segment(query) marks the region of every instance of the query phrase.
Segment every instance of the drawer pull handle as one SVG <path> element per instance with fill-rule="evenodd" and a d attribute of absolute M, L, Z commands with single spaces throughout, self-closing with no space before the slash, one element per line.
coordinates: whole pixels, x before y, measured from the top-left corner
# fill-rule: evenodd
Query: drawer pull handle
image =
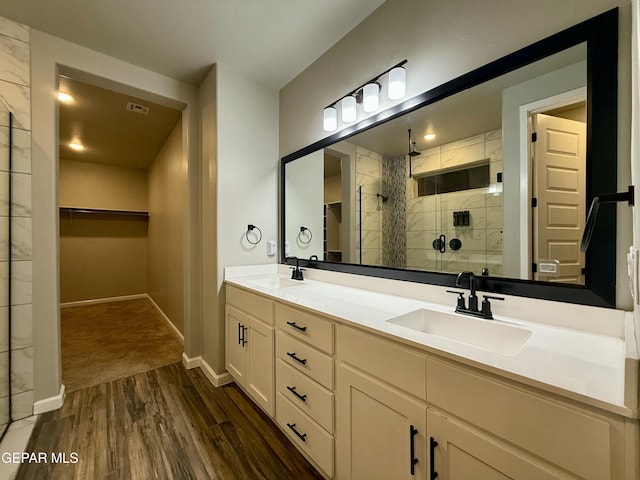
<path fill-rule="evenodd" d="M 416 435 L 419 431 L 412 425 L 410 425 L 410 474 L 415 476 L 415 466 L 419 460 L 415 456 L 415 447 L 414 440 Z"/>
<path fill-rule="evenodd" d="M 430 463 L 429 467 L 430 469 L 430 473 L 429 480 L 434 480 L 438 477 L 438 473 L 435 469 L 435 457 L 434 459 L 435 451 L 435 447 L 439 446 L 438 445 L 438 442 L 432 437 L 430 437 Z"/>
<path fill-rule="evenodd" d="M 296 430 L 296 425 L 294 422 L 293 424 L 287 423 L 288 428 L 292 430 L 296 436 L 302 440 L 304 442 L 306 442 L 306 433 L 302 434 Z"/>
<path fill-rule="evenodd" d="M 307 361 L 307 359 L 302 359 L 296 356 L 295 352 L 287 352 L 287 355 L 298 362 L 303 365 L 306 365 Z"/>
<path fill-rule="evenodd" d="M 293 322 L 287 321 L 286 323 L 297 330 L 302 332 L 306 332 L 307 328 L 306 326 L 300 326 L 295 323 L 297 322 Z"/>
<path fill-rule="evenodd" d="M 286 388 L 298 398 L 302 401 L 306 403 L 306 399 L 307 395 L 306 394 L 302 395 L 296 391 L 296 387 L 294 386 L 287 386 Z"/>

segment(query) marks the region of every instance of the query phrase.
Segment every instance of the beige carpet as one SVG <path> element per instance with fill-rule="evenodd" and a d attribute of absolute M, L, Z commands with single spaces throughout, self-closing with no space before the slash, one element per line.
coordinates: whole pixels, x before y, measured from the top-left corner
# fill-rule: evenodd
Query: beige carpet
<path fill-rule="evenodd" d="M 180 361 L 184 345 L 148 299 L 136 299 L 124 301 L 61 308 L 62 368 L 62 380 L 68 392 L 112 381 Z"/>

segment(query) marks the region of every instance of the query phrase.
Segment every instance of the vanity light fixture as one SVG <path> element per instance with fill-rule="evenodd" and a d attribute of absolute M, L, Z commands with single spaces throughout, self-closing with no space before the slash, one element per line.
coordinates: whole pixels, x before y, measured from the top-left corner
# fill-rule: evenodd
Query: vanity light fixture
<path fill-rule="evenodd" d="M 81 143 L 77 142 L 72 142 L 67 145 L 70 147 L 70 148 L 76 151 L 84 151 L 85 149 L 85 148 Z"/>
<path fill-rule="evenodd" d="M 428 133 L 424 135 L 424 139 L 427 141 L 431 141 L 435 139 L 436 138 L 436 134 L 434 133 Z"/>
<path fill-rule="evenodd" d="M 379 98 L 381 87 L 378 81 L 382 76 L 388 74 L 388 97 L 393 100 L 401 99 L 405 94 L 406 71 L 404 66 L 408 61 L 405 59 L 367 82 L 358 87 L 344 96 L 325 107 L 323 114 L 323 127 L 325 131 L 330 132 L 337 130 L 337 105 L 340 104 L 341 112 L 341 119 L 343 123 L 351 123 L 356 121 L 358 115 L 357 104 L 362 104 L 363 111 L 367 113 L 372 113 L 378 110 L 380 105 Z"/>

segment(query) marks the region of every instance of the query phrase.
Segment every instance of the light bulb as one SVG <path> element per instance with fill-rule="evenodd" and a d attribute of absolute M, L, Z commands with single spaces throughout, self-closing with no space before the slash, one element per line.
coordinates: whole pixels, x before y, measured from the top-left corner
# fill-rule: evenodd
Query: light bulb
<path fill-rule="evenodd" d="M 342 114 L 342 121 L 345 123 L 350 123 L 355 121 L 357 117 L 356 99 L 353 95 L 349 95 L 343 98 L 341 102 Z"/>
<path fill-rule="evenodd" d="M 337 111 L 335 107 L 331 106 L 324 109 L 323 118 L 323 122 L 324 130 L 329 132 L 336 130 L 337 126 Z"/>
<path fill-rule="evenodd" d="M 388 95 L 389 99 L 394 100 L 400 99 L 405 96 L 406 76 L 406 70 L 402 67 L 394 67 L 389 73 Z"/>
<path fill-rule="evenodd" d="M 368 83 L 363 88 L 363 110 L 368 113 L 377 111 L 379 107 L 379 94 L 380 88 L 379 84 L 375 83 Z"/>

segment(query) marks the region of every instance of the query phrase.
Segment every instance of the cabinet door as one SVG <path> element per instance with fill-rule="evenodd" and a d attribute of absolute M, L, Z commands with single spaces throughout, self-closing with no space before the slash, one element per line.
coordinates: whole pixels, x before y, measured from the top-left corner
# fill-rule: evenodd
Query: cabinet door
<path fill-rule="evenodd" d="M 245 350 L 242 339 L 246 337 L 247 319 L 246 315 L 230 305 L 226 305 L 226 313 L 225 311 L 226 321 L 225 362 L 227 370 L 239 384 L 244 385 L 246 369 L 246 359 Z"/>
<path fill-rule="evenodd" d="M 507 480 L 511 479 L 524 480 L 554 480 L 576 478 L 551 470 L 550 468 L 537 463 L 532 459 L 498 441 L 455 421 L 446 418 L 429 410 L 427 416 L 428 434 L 427 438 L 428 460 L 428 470 L 437 473 L 437 480 Z M 430 448 L 431 439 L 438 443 Z M 427 478 L 435 478 L 431 475 Z"/>
<path fill-rule="evenodd" d="M 337 478 L 358 480 L 362 479 L 375 480 L 426 479 L 426 406 L 398 390 L 363 374 L 345 365 L 341 365 L 338 369 L 336 443 Z"/>
<path fill-rule="evenodd" d="M 271 416 L 275 415 L 274 400 L 274 358 L 275 354 L 274 347 L 274 329 L 251 317 L 248 317 L 248 329 L 245 347 L 247 359 L 247 365 L 245 381 L 245 387 L 248 392 L 259 405 Z"/>

